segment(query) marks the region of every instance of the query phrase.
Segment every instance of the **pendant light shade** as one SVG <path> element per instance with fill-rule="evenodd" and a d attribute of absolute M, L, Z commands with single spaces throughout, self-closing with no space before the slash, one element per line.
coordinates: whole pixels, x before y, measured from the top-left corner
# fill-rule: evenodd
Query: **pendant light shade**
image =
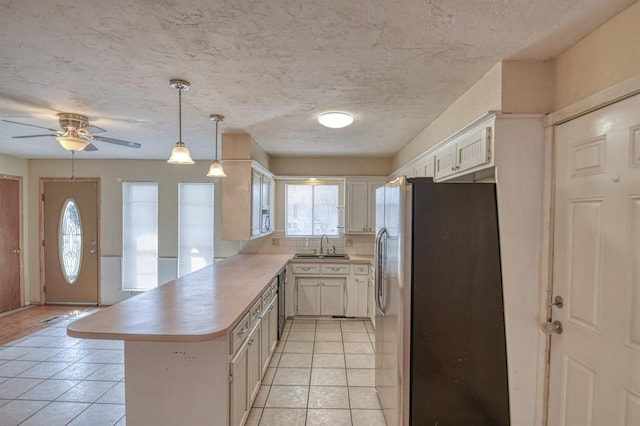
<path fill-rule="evenodd" d="M 170 157 L 167 162 L 171 164 L 195 164 L 191 157 L 188 149 L 182 141 L 178 141 L 172 150 Z"/>
<path fill-rule="evenodd" d="M 181 100 L 182 91 L 190 89 L 190 82 L 175 79 L 170 81 L 170 85 L 174 88 L 178 90 L 179 96 L 179 139 L 172 151 L 170 158 L 166 161 L 171 164 L 195 164 L 186 145 L 182 140 L 182 123 Z"/>
<path fill-rule="evenodd" d="M 208 177 L 226 177 L 226 175 L 221 164 L 216 160 L 214 160 L 214 161 L 211 165 L 207 174 Z"/>
<path fill-rule="evenodd" d="M 212 114 L 208 117 L 212 120 L 216 122 L 215 143 L 214 160 L 210 167 L 208 172 L 206 176 L 211 177 L 226 177 L 222 164 L 218 160 L 218 127 L 220 121 L 224 120 L 224 116 L 217 114 Z"/>

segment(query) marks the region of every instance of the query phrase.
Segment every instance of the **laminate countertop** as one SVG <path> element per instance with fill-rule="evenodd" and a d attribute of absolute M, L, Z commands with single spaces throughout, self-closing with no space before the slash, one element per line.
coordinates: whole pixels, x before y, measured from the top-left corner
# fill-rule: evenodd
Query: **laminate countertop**
<path fill-rule="evenodd" d="M 286 254 L 238 254 L 141 294 L 71 323 L 67 328 L 68 336 L 83 338 L 161 342 L 199 342 L 211 340 L 229 333 L 282 268 L 287 264 L 292 255 Z"/>

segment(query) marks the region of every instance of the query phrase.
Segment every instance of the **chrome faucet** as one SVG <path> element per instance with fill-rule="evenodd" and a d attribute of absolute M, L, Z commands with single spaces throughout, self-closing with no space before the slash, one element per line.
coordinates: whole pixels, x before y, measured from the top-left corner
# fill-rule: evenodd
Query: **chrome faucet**
<path fill-rule="evenodd" d="M 323 247 L 323 239 L 327 239 L 326 240 L 328 246 L 329 244 L 328 236 L 326 234 L 322 234 L 321 238 L 320 239 L 320 249 L 319 254 L 324 254 Z"/>

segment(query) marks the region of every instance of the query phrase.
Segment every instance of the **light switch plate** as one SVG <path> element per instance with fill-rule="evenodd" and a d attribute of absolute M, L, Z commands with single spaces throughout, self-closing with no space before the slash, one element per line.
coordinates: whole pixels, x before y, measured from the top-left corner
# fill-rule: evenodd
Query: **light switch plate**
<path fill-rule="evenodd" d="M 345 247 L 352 247 L 353 245 L 353 240 L 350 238 L 345 238 Z"/>
<path fill-rule="evenodd" d="M 278 238 L 272 238 L 271 240 L 272 246 L 276 246 L 276 247 L 280 246 L 280 239 Z"/>

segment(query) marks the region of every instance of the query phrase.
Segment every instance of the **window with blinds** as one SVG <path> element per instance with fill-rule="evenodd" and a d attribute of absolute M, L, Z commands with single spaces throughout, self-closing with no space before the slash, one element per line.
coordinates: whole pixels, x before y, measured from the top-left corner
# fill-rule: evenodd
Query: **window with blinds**
<path fill-rule="evenodd" d="M 210 183 L 179 183 L 179 190 L 178 248 L 178 276 L 183 276 L 213 263 L 214 259 L 214 185 Z"/>
<path fill-rule="evenodd" d="M 123 182 L 123 217 L 122 286 L 123 290 L 147 290 L 158 287 L 158 182 Z"/>

